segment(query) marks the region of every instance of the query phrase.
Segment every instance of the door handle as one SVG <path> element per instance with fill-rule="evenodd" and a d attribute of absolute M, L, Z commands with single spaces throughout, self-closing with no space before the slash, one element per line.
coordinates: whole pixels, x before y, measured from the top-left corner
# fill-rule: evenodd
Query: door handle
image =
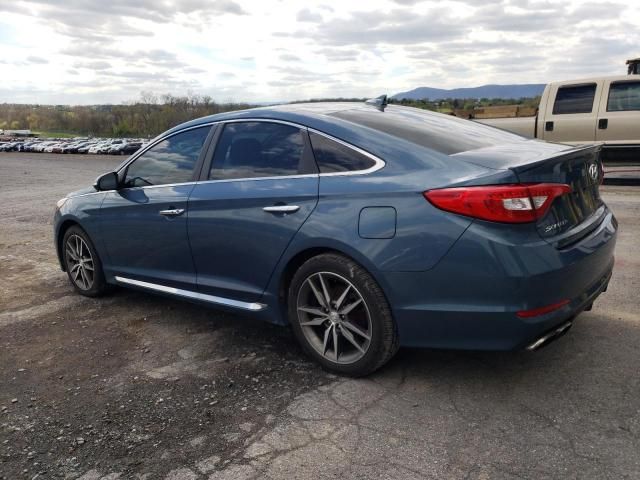
<path fill-rule="evenodd" d="M 598 129 L 607 129 L 608 125 L 608 119 L 606 118 L 600 118 L 598 122 Z"/>
<path fill-rule="evenodd" d="M 273 205 L 275 206 L 263 207 L 263 211 L 271 213 L 283 213 L 281 214 L 293 213 L 299 210 L 301 206 L 293 205 Z"/>
<path fill-rule="evenodd" d="M 184 213 L 186 209 L 169 209 L 165 210 L 160 210 L 159 214 L 167 217 L 171 217 L 178 216 Z"/>
<path fill-rule="evenodd" d="M 545 131 L 553 131 L 554 129 L 554 122 L 552 121 L 547 121 L 545 124 Z"/>

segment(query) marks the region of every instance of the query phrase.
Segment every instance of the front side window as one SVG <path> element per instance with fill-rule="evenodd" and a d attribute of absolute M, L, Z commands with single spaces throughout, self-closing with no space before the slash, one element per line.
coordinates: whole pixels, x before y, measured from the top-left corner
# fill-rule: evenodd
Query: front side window
<path fill-rule="evenodd" d="M 302 133 L 299 128 L 284 124 L 264 122 L 241 122 L 226 124 L 218 142 L 215 152 L 209 176 L 211 180 L 268 177 L 294 175 L 299 174 L 303 157 L 304 143 Z"/>
<path fill-rule="evenodd" d="M 596 84 L 586 84 L 584 85 L 579 85 L 560 87 L 557 92 L 553 108 L 553 114 L 565 114 L 588 113 L 592 112 L 596 89 Z"/>
<path fill-rule="evenodd" d="M 128 167 L 124 183 L 124 187 L 137 187 L 155 185 L 182 183 L 192 181 L 194 169 L 205 141 L 210 130 L 209 126 L 176 134 L 158 143 L 139 157 Z"/>
<path fill-rule="evenodd" d="M 607 111 L 629 111 L 640 110 L 640 82 L 617 82 L 610 85 L 609 97 L 608 98 Z"/>
<path fill-rule="evenodd" d="M 311 132 L 309 134 L 314 154 L 320 173 L 330 173 L 356 171 L 366 170 L 376 165 L 374 160 L 355 150 L 332 140 L 322 135 Z"/>

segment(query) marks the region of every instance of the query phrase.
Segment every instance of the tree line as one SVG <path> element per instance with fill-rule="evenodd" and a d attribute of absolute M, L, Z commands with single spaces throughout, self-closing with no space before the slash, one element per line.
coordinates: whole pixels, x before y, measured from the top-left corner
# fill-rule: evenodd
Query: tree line
<path fill-rule="evenodd" d="M 223 112 L 248 108 L 254 106 L 246 103 L 220 103 L 213 101 L 211 97 L 198 95 L 178 96 L 167 94 L 159 96 L 143 92 L 138 100 L 120 105 L 102 105 L 80 106 L 52 105 L 0 104 L 0 129 L 27 129 L 37 132 L 57 132 L 89 136 L 124 137 L 152 137 L 178 124 L 197 118 Z"/>
<path fill-rule="evenodd" d="M 37 132 L 56 132 L 87 136 L 124 137 L 152 137 L 178 124 L 197 118 L 218 113 L 249 108 L 256 105 L 244 103 L 220 103 L 213 101 L 211 97 L 195 95 L 177 96 L 166 94 L 159 96 L 149 93 L 142 93 L 138 100 L 119 105 L 103 105 L 81 106 L 51 105 L 0 104 L 0 129 L 27 129 Z M 477 107 L 503 105 L 526 105 L 537 106 L 540 97 L 515 99 L 446 99 L 435 101 L 425 100 L 389 99 L 389 103 L 397 104 L 443 112 L 462 110 L 472 110 Z M 319 99 L 305 100 L 313 102 L 334 100 L 364 102 L 365 99 L 352 98 L 342 99 Z"/>

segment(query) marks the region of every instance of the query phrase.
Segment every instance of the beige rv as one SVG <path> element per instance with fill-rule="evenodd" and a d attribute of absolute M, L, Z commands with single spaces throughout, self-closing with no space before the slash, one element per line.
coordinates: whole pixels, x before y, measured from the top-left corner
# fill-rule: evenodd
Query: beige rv
<path fill-rule="evenodd" d="M 550 83 L 545 87 L 536 116 L 526 117 L 478 119 L 479 122 L 511 131 L 525 136 L 553 142 L 573 144 L 604 143 L 604 158 L 610 160 L 640 160 L 640 75 L 633 75 L 591 78 Z"/>

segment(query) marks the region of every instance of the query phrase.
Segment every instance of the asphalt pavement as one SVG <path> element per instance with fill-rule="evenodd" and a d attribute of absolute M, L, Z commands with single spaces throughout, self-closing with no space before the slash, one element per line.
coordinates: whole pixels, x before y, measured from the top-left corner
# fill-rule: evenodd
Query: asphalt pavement
<path fill-rule="evenodd" d="M 124 479 L 398 479 L 640 479 L 640 188 L 604 185 L 602 194 L 620 222 L 615 269 L 608 291 L 597 300 L 592 311 L 581 314 L 568 334 L 538 352 L 486 353 L 403 349 L 386 367 L 368 378 L 355 380 L 328 375 L 305 357 L 287 329 L 171 299 L 120 289 L 104 299 L 89 299 L 76 295 L 59 269 L 52 244 L 51 220 L 55 201 L 68 192 L 91 184 L 97 175 L 115 167 L 122 158 L 67 155 L 0 153 L 0 332 L 0 478 L 109 480 Z"/>

